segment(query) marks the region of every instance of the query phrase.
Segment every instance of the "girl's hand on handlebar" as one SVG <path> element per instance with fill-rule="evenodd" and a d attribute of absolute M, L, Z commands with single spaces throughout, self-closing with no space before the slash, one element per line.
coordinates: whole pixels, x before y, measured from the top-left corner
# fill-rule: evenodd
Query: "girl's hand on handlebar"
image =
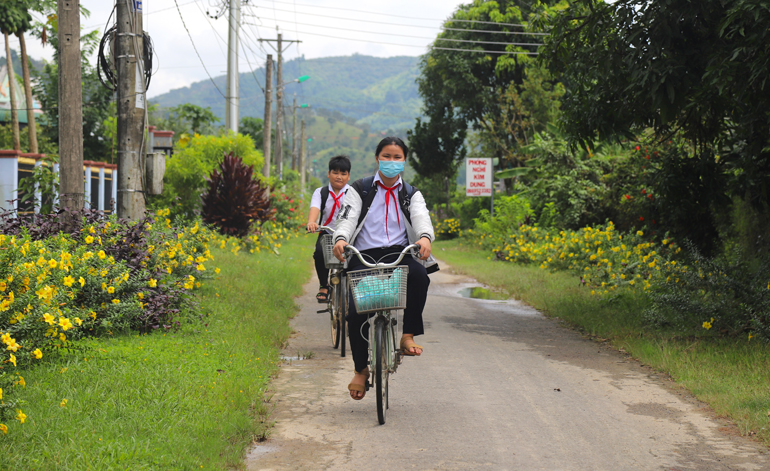
<path fill-rule="evenodd" d="M 344 254 L 345 248 L 348 244 L 348 243 L 342 240 L 340 240 L 334 245 L 333 249 L 333 253 L 336 258 L 342 262 L 344 262 Z"/>
<path fill-rule="evenodd" d="M 313 233 L 318 231 L 319 225 L 315 222 L 309 222 L 306 227 L 308 232 L 313 232 Z"/>
<path fill-rule="evenodd" d="M 431 253 L 431 241 L 428 239 L 423 237 L 414 243 L 420 246 L 419 255 L 420 260 L 427 260 Z"/>

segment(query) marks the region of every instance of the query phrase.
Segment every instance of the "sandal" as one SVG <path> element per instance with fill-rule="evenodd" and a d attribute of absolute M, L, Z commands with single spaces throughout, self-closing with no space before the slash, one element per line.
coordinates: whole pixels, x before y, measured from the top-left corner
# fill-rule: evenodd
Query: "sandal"
<path fill-rule="evenodd" d="M 319 288 L 328 290 L 325 293 L 319 290 L 319 291 L 316 296 L 317 302 L 322 304 L 330 302 L 329 301 L 329 288 L 327 287 Z"/>
<path fill-rule="evenodd" d="M 402 338 L 400 342 L 400 348 L 405 356 L 420 356 L 422 352 L 418 353 L 413 353 L 408 350 L 411 348 L 417 348 L 421 350 L 424 350 L 422 346 L 419 345 L 414 342 L 413 338 Z"/>
<path fill-rule="evenodd" d="M 368 389 L 368 379 L 365 385 L 351 383 L 347 386 L 349 391 L 355 391 L 363 393 L 361 397 L 350 397 L 355 400 L 359 400 L 363 399 Z M 361 374 L 363 373 L 354 370 L 355 374 Z"/>

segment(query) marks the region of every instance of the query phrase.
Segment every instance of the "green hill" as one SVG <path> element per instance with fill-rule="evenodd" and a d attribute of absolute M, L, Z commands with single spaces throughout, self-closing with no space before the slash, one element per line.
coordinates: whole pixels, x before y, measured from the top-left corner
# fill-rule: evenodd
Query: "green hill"
<path fill-rule="evenodd" d="M 311 79 L 301 84 L 291 83 L 285 86 L 286 105 L 291 106 L 294 92 L 301 103 L 309 103 L 315 111 L 324 110 L 335 112 L 352 119 L 361 127 L 377 131 L 381 131 L 411 128 L 420 111 L 421 103 L 415 80 L 418 74 L 418 57 L 405 56 L 382 58 L 360 55 L 311 59 L 298 58 L 284 63 L 284 81 L 289 81 L 302 75 L 309 75 Z M 224 123 L 225 101 L 209 79 L 180 89 L 173 90 L 150 100 L 164 108 L 190 103 L 210 108 Z M 264 95 L 255 78 L 264 86 L 265 72 L 264 67 L 253 72 L 240 73 L 241 116 L 252 116 L 262 118 L 264 113 Z M 214 77 L 215 84 L 223 93 L 226 89 L 226 76 Z"/>

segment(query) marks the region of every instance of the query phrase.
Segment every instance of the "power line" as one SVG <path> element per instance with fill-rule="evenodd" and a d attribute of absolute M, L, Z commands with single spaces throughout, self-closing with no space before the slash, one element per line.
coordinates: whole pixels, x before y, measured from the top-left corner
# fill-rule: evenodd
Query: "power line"
<path fill-rule="evenodd" d="M 390 26 L 398 26 L 412 28 L 430 29 L 433 30 L 442 29 L 442 27 L 437 27 L 416 25 L 409 25 L 371 20 L 366 20 L 355 18 L 345 18 L 336 16 L 311 13 L 307 13 L 299 12 L 299 14 L 310 16 L 328 18 L 339 20 L 353 21 L 361 23 L 371 23 Z M 451 28 L 443 27 L 444 31 L 476 32 L 480 32 L 494 34 L 530 35 L 548 35 L 548 33 L 522 32 L 506 31 L 480 30 L 474 30 L 462 28 Z M 273 8 L 274 11 L 278 11 L 292 13 L 290 10 L 279 9 Z"/>
<path fill-rule="evenodd" d="M 376 44 L 391 45 L 406 47 L 421 48 L 427 48 L 443 50 L 450 50 L 468 52 L 480 52 L 494 54 L 504 54 L 508 55 L 525 54 L 537 54 L 535 53 L 501 51 L 494 51 L 478 49 L 469 49 L 449 48 L 430 46 L 414 45 L 376 41 L 353 38 L 347 38 L 317 33 L 313 33 L 305 31 L 301 33 L 303 34 L 318 36 L 349 41 L 356 41 Z M 530 46 L 534 44 L 526 44 Z"/>
<path fill-rule="evenodd" d="M 214 81 L 205 65 L 202 58 L 199 53 L 188 28 L 185 23 L 177 0 L 174 0 L 177 7 L 178 12 L 183 25 L 186 31 L 194 49 L 203 67 L 211 82 L 214 86 L 220 95 L 227 100 L 227 98 L 221 91 Z"/>
<path fill-rule="evenodd" d="M 503 26 L 526 27 L 528 25 L 509 23 L 500 23 L 488 21 L 476 20 L 451 19 L 447 20 L 440 20 L 433 18 L 423 18 L 410 16 L 396 15 L 378 12 L 334 7 L 303 4 L 297 4 L 295 1 L 294 5 L 296 5 L 314 8 L 336 10 L 371 14 L 375 15 L 406 19 L 430 21 L 462 22 L 485 24 L 490 24 Z M 274 1 L 272 3 L 288 4 L 288 2 Z"/>
<path fill-rule="evenodd" d="M 435 50 L 458 51 L 462 52 L 485 53 L 497 54 L 512 55 L 538 55 L 538 53 L 534 52 L 505 51 L 493 51 L 474 49 L 447 48 L 441 47 L 432 47 L 430 48 Z"/>
<path fill-rule="evenodd" d="M 470 40 L 447 38 L 434 38 L 401 34 L 389 33 L 388 36 L 392 36 L 439 41 L 482 44 L 501 45 L 530 46 L 541 46 L 544 44 L 536 43 L 521 43 L 499 42 L 490 41 Z M 296 25 L 315 27 L 344 31 L 371 34 L 382 34 L 374 31 L 368 31 L 337 27 L 332 27 L 323 25 L 303 23 L 294 21 Z"/>

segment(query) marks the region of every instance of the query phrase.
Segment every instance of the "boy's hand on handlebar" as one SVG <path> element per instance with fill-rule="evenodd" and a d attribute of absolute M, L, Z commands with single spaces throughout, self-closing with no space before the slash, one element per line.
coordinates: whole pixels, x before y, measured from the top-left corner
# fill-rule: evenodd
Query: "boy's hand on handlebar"
<path fill-rule="evenodd" d="M 415 242 L 415 243 L 420 246 L 419 255 L 420 260 L 427 260 L 431 253 L 431 241 L 426 238 L 422 238 Z"/>
<path fill-rule="evenodd" d="M 340 240 L 334 245 L 333 249 L 333 253 L 336 258 L 342 262 L 344 262 L 344 254 L 345 248 L 348 244 L 348 243 L 342 240 Z"/>
<path fill-rule="evenodd" d="M 319 225 L 315 222 L 309 222 L 306 227 L 308 232 L 313 232 L 313 233 L 318 231 Z"/>

